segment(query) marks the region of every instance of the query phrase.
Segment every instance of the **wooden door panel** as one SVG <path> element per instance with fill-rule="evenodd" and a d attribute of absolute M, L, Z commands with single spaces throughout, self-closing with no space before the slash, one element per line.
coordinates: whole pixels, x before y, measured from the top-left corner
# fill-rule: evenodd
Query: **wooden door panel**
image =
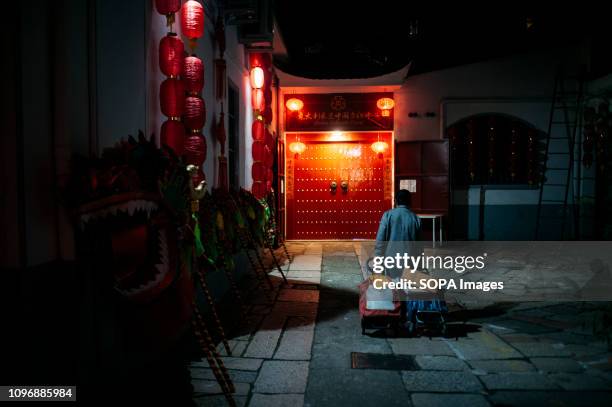
<path fill-rule="evenodd" d="M 385 178 L 391 178 L 390 170 L 385 168 L 385 162 L 391 157 L 392 151 L 386 151 L 381 158 L 371 150 L 371 143 L 381 136 L 374 134 L 360 137 L 357 141 L 326 142 L 319 137 L 309 141 L 307 137 L 301 136 L 300 140 L 306 144 L 306 150 L 297 157 L 293 156 L 293 193 L 288 193 L 287 197 L 294 197 L 287 200 L 289 237 L 299 239 L 374 239 L 382 213 L 391 207 L 391 192 L 385 189 Z M 392 133 L 387 133 L 380 138 L 390 145 Z M 295 136 L 287 135 L 287 145 L 296 140 Z M 337 186 L 334 192 L 330 187 L 331 182 L 336 182 Z M 343 190 L 342 181 L 348 182 L 348 188 Z"/>

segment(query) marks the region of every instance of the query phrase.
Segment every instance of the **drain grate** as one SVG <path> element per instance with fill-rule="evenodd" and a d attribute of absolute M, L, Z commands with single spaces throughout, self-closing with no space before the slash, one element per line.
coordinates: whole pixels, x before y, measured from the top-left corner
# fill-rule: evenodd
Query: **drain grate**
<path fill-rule="evenodd" d="M 395 355 L 371 353 L 351 352 L 351 369 L 372 369 L 395 370 L 420 370 L 415 360 L 414 356 L 406 355 Z"/>

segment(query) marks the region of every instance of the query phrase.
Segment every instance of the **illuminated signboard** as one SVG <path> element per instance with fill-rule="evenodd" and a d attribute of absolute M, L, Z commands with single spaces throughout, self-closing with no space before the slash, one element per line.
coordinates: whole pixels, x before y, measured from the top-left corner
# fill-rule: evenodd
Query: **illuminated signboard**
<path fill-rule="evenodd" d="M 383 116 L 382 112 L 377 106 L 377 101 L 383 97 L 393 98 L 393 94 L 388 92 L 381 93 L 347 93 L 325 94 L 286 94 L 284 106 L 289 99 L 295 98 L 303 101 L 303 107 L 296 112 L 285 108 L 285 127 L 287 131 L 324 131 L 343 130 L 360 131 L 393 130 L 393 108 L 388 116 Z"/>

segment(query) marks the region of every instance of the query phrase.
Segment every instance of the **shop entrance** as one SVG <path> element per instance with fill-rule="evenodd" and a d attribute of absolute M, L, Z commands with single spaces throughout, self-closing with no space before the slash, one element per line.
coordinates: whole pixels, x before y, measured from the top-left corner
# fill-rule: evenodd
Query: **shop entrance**
<path fill-rule="evenodd" d="M 286 183 L 287 237 L 291 239 L 340 239 L 374 239 L 382 213 L 391 208 L 393 191 L 393 145 L 391 132 L 331 132 L 327 133 L 286 133 Z"/>

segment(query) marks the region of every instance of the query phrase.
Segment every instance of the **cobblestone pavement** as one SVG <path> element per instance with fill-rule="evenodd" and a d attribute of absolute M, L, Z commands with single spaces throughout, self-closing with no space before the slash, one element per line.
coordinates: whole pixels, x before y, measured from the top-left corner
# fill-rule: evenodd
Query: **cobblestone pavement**
<path fill-rule="evenodd" d="M 537 405 L 566 406 L 583 405 L 587 406 L 612 405 L 612 356 L 605 341 L 594 338 L 589 322 L 601 306 L 593 303 L 514 303 L 452 312 L 460 321 L 450 325 L 448 337 L 424 338 L 394 337 L 383 332 L 361 335 L 357 285 L 363 280 L 358 258 L 358 243 L 330 242 L 293 242 L 288 247 L 295 257 L 291 265 L 285 266 L 291 285 L 278 288 L 274 301 L 261 300 L 251 307 L 252 333 L 230 339 L 234 357 L 224 357 L 235 384 L 237 405 L 262 406 L 440 406 Z M 414 370 L 351 369 L 351 352 L 411 356 L 417 364 Z M 201 405 L 226 405 L 205 361 L 193 363 L 192 374 L 197 402 Z"/>

